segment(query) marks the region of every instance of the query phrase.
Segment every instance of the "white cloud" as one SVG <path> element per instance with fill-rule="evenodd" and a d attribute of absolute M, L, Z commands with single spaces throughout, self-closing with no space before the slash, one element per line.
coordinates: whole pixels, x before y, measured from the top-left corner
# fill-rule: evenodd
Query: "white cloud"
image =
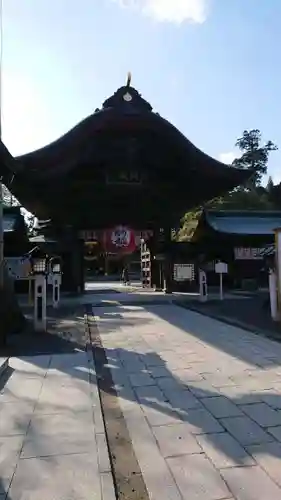
<path fill-rule="evenodd" d="M 168 22 L 178 24 L 185 22 L 203 23 L 206 19 L 207 15 L 207 0 L 113 0 L 122 7 L 134 9 L 151 18 L 159 22 Z"/>
<path fill-rule="evenodd" d="M 236 156 L 233 152 L 228 152 L 226 153 L 221 153 L 219 156 L 219 160 L 224 163 L 228 165 L 232 164 L 233 160 L 237 157 Z"/>

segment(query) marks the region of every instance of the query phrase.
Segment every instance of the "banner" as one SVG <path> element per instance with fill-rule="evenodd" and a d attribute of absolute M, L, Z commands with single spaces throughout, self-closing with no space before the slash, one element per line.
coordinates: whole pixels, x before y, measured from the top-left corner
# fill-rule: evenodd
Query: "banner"
<path fill-rule="evenodd" d="M 136 238 L 135 232 L 131 229 L 127 227 L 123 226 L 118 226 L 114 228 L 105 231 L 104 236 L 105 234 L 104 243 L 104 248 L 105 252 L 110 253 L 121 253 L 121 254 L 134 252 L 136 249 Z"/>

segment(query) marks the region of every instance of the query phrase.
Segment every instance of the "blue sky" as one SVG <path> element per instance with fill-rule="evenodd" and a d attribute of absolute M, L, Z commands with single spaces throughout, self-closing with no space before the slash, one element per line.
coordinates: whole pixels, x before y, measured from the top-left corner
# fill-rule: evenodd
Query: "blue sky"
<path fill-rule="evenodd" d="M 3 138 L 12 153 L 16 155 L 36 149 L 56 139 L 89 114 L 120 86 L 125 83 L 128 70 L 132 71 L 132 83 L 153 106 L 155 110 L 174 124 L 196 145 L 214 157 L 231 158 L 236 138 L 247 128 L 260 128 L 265 140 L 271 139 L 279 145 L 280 151 L 271 154 L 269 172 L 276 181 L 281 181 L 281 27 L 281 0 L 79 0 L 3 0 L 4 45 L 3 50 Z"/>

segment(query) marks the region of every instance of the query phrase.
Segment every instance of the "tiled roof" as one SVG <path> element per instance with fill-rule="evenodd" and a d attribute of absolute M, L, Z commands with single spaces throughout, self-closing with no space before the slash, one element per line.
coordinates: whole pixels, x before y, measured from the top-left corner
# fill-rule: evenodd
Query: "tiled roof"
<path fill-rule="evenodd" d="M 281 227 L 281 211 L 271 212 L 254 212 L 246 211 L 248 212 L 224 211 L 208 211 L 206 214 L 206 220 L 209 226 L 214 230 L 222 233 L 246 235 L 267 235 L 274 234 L 274 230 Z"/>

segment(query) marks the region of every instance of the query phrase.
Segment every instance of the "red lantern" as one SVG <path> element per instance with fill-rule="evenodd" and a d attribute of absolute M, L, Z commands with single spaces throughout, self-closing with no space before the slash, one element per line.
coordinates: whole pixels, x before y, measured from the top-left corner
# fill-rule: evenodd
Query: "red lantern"
<path fill-rule="evenodd" d="M 121 254 L 134 252 L 136 248 L 135 232 L 129 228 L 125 226 L 118 226 L 105 232 L 105 253 L 119 253 Z"/>

